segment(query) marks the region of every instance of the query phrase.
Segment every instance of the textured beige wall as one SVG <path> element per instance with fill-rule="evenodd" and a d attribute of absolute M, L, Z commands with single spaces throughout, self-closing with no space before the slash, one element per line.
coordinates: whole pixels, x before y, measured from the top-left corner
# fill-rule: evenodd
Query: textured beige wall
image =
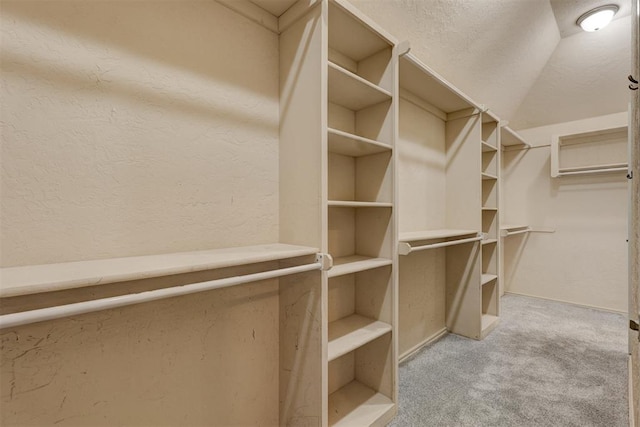
<path fill-rule="evenodd" d="M 520 135 L 535 148 L 525 151 L 505 151 L 503 157 L 503 224 L 527 224 L 534 228 L 554 228 L 556 233 L 530 233 L 504 239 L 505 263 L 505 291 L 547 298 L 624 312 L 627 308 L 627 225 L 628 183 L 624 173 L 554 178 L 550 178 L 550 143 L 552 135 L 570 134 L 623 126 L 627 124 L 627 113 L 606 116 L 519 131 Z"/>
<path fill-rule="evenodd" d="M 247 425 L 278 425 L 279 361 L 279 316 L 278 283 L 278 279 L 239 286 L 13 328 L 0 331 L 0 426 L 85 426 L 144 425 L 148 426 Z M 133 292 L 146 288 L 189 283 L 217 278 L 223 272 L 203 273 L 124 283 Z M 278 267 L 274 262 L 243 269 L 226 269 L 225 274 L 242 274 Z M 63 296 L 47 295 L 49 303 L 56 303 Z M 107 285 L 98 290 L 87 291 L 98 295 L 109 290 Z"/>
<path fill-rule="evenodd" d="M 209 0 L 205 1 L 2 1 L 1 100 L 2 128 L 0 210 L 1 267 L 257 244 L 278 241 L 278 38 L 274 34 Z M 0 425 L 276 425 L 279 421 L 279 311 L 278 282 L 274 280 L 0 331 Z M 168 281 L 203 280 L 204 274 L 150 280 L 146 286 L 157 287 Z M 277 262 L 260 268 L 278 268 Z M 246 274 L 246 269 L 226 273 Z"/>
<path fill-rule="evenodd" d="M 0 263 L 1 267 L 247 245 L 278 241 L 278 36 L 212 1 L 3 1 L 1 18 L 2 110 Z"/>

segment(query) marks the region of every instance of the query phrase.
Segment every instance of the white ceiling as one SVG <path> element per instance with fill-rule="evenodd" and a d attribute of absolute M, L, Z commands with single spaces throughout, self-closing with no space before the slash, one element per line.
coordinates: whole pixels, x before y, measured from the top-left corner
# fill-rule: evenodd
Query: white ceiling
<path fill-rule="evenodd" d="M 627 0 L 349 0 L 358 8 L 399 40 L 410 40 L 412 53 L 476 101 L 490 107 L 499 117 L 510 122 L 514 130 L 626 111 L 628 100 L 626 77 L 629 69 L 630 37 L 630 7 Z M 596 33 L 585 33 L 574 23 L 581 14 L 595 7 L 613 3 L 621 7 L 613 23 Z M 281 16 L 296 0 L 250 0 L 276 16 Z"/>

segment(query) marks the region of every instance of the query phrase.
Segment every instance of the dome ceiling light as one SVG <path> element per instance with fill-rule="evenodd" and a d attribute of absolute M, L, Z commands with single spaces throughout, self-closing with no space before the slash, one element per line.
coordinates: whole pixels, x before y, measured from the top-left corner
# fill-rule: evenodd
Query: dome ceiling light
<path fill-rule="evenodd" d="M 578 18 L 576 22 L 584 31 L 591 32 L 597 31 L 603 28 L 610 23 L 616 13 L 618 12 L 619 8 L 617 5 L 611 4 L 609 5 L 601 6 L 593 9 L 585 13 Z"/>

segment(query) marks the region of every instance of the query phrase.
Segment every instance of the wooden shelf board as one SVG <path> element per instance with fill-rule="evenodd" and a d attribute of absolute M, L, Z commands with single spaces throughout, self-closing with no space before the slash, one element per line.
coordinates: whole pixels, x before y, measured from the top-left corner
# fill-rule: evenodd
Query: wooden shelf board
<path fill-rule="evenodd" d="M 266 244 L 253 246 L 176 253 L 72 262 L 52 264 L 2 268 L 0 272 L 0 294 L 2 298 L 112 283 L 223 268 L 284 259 L 314 254 L 318 252 L 318 248 L 281 244 Z"/>
<path fill-rule="evenodd" d="M 377 141 L 369 139 L 335 129 L 329 128 L 328 131 L 328 151 L 335 153 L 355 157 L 365 156 L 379 153 L 387 151 L 391 151 L 393 147 L 387 144 Z"/>
<path fill-rule="evenodd" d="M 486 173 L 482 173 L 482 180 L 497 180 L 497 176 L 490 174 Z"/>
<path fill-rule="evenodd" d="M 525 224 L 523 225 L 514 225 L 510 224 L 506 225 L 507 224 L 500 226 L 500 230 L 507 231 L 514 231 L 520 229 L 524 229 L 529 227 L 530 226 Z"/>
<path fill-rule="evenodd" d="M 481 141 L 482 152 L 497 152 L 497 148 L 490 144 L 484 141 Z"/>
<path fill-rule="evenodd" d="M 482 274 L 481 277 L 481 285 L 484 285 L 488 283 L 497 279 L 498 277 L 497 275 L 493 274 Z"/>
<path fill-rule="evenodd" d="M 445 113 L 450 113 L 475 107 L 477 105 L 462 92 L 418 59 L 411 53 L 401 57 L 399 61 L 399 81 L 400 87 L 439 109 Z"/>
<path fill-rule="evenodd" d="M 483 245 L 485 245 L 497 243 L 497 239 L 484 239 L 486 240 L 482 240 L 481 243 Z"/>
<path fill-rule="evenodd" d="M 333 63 L 329 63 L 329 101 L 355 111 L 389 100 L 392 96 L 389 92 L 373 84 L 351 72 Z"/>
<path fill-rule="evenodd" d="M 342 257 L 338 257 L 334 259 L 333 267 L 328 272 L 328 277 L 334 277 L 358 272 L 390 265 L 391 265 L 393 260 L 385 258 L 376 258 L 357 255 Z"/>
<path fill-rule="evenodd" d="M 516 147 L 518 146 L 527 147 L 529 146 L 517 133 L 507 126 L 501 128 L 501 145 L 504 147 Z"/>
<path fill-rule="evenodd" d="M 478 231 L 472 230 L 446 229 L 437 229 L 435 230 L 427 230 L 404 232 L 399 233 L 399 242 L 407 242 L 447 238 L 467 236 L 472 237 L 477 235 Z"/>
<path fill-rule="evenodd" d="M 328 200 L 328 206 L 332 207 L 351 207 L 358 208 L 371 207 L 388 208 L 392 208 L 393 204 L 389 202 L 368 202 L 352 201 L 348 201 Z"/>
<path fill-rule="evenodd" d="M 355 314 L 349 316 L 330 323 L 328 330 L 328 361 L 333 360 L 358 348 L 391 331 L 392 327 L 387 323 L 365 317 Z"/>
<path fill-rule="evenodd" d="M 373 425 L 379 420 L 389 415 L 390 412 L 394 411 L 395 405 L 388 397 L 368 387 L 357 381 L 353 381 L 329 395 L 329 426 L 368 426 Z"/>
<path fill-rule="evenodd" d="M 482 207 L 482 211 L 497 211 L 498 209 L 499 208 L 489 207 Z"/>

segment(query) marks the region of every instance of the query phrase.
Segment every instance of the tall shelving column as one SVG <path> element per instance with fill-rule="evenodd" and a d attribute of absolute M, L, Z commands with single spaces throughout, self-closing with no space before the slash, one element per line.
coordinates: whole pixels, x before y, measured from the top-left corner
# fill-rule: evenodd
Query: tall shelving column
<path fill-rule="evenodd" d="M 482 139 L 480 143 L 482 148 L 482 231 L 484 238 L 482 242 L 482 261 L 481 292 L 482 296 L 481 339 L 485 337 L 497 326 L 499 319 L 500 294 L 499 289 L 499 247 L 500 243 L 499 234 L 499 211 L 500 133 L 499 119 L 490 112 L 482 112 Z"/>
<path fill-rule="evenodd" d="M 328 1 L 327 6 L 328 40 L 327 81 L 327 185 L 328 251 L 334 258 L 334 268 L 328 272 L 327 329 L 328 425 L 384 425 L 395 415 L 397 398 L 396 383 L 395 317 L 396 295 L 394 184 L 394 168 L 396 68 L 395 42 L 349 4 L 341 1 Z"/>
<path fill-rule="evenodd" d="M 319 4 L 307 11 L 281 32 L 279 40 L 280 58 L 280 84 L 279 207 L 280 241 L 320 248 L 321 253 L 328 253 L 326 233 L 327 222 L 326 211 L 326 145 L 326 30 L 325 26 L 326 4 Z M 280 281 L 280 397 L 280 425 L 327 425 L 326 374 L 327 329 L 325 324 L 327 278 L 325 273 L 301 281 L 294 278 Z"/>
<path fill-rule="evenodd" d="M 470 99 L 410 53 L 399 58 L 399 77 L 400 95 L 398 152 L 399 222 L 399 298 L 399 316 L 398 335 L 400 354 L 402 360 L 448 331 L 476 339 L 480 338 L 480 244 L 476 239 L 482 225 L 478 213 L 481 203 L 481 188 L 478 178 L 481 172 L 479 142 L 481 138 L 480 111 Z"/>

